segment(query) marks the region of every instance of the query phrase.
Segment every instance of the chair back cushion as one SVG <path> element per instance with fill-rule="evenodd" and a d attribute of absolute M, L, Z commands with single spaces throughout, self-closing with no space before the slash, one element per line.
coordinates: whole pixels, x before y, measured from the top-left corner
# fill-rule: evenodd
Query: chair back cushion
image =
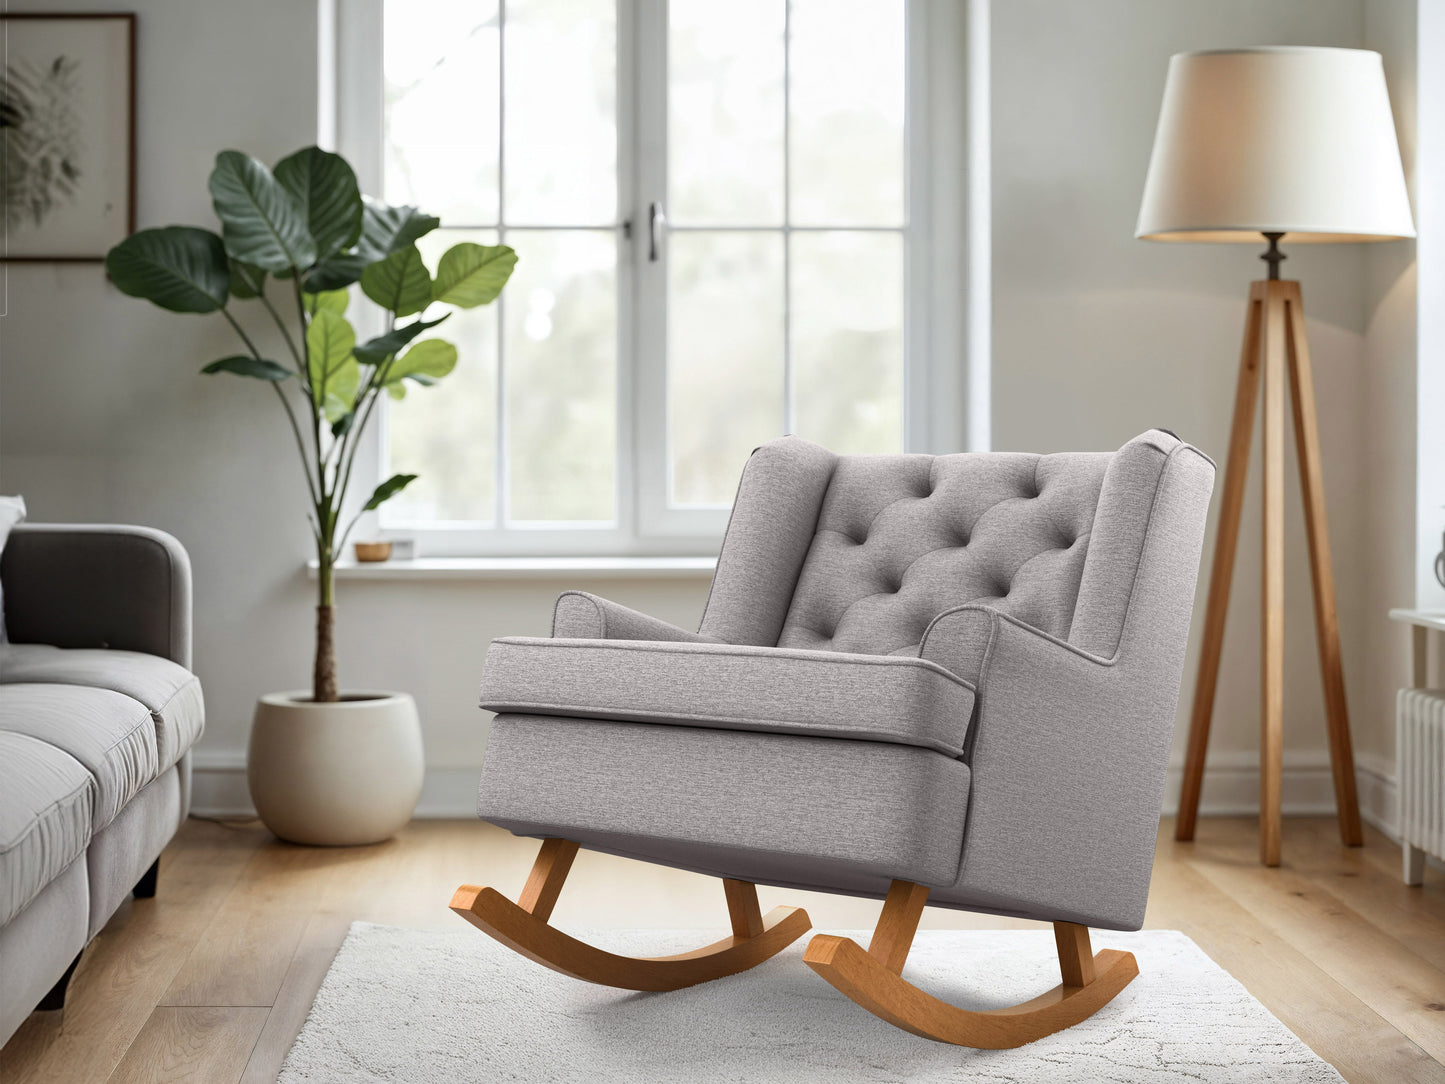
<path fill-rule="evenodd" d="M 943 611 L 967 603 L 987 604 L 1061 638 L 1069 635 L 1094 516 L 1110 454 L 1034 454 L 969 453 L 944 455 L 840 456 L 821 506 L 815 535 L 803 564 L 778 643 L 784 647 L 880 654 L 915 655 L 929 623 Z"/>
<path fill-rule="evenodd" d="M 1113 453 L 897 455 L 836 455 L 794 436 L 760 446 L 745 468 L 700 632 L 707 638 L 728 643 L 881 655 L 916 655 L 930 622 L 947 610 L 967 604 L 987 605 L 1093 653 L 1109 657 L 1117 648 L 1156 491 L 1169 454 L 1182 443 L 1168 432 L 1151 429 Z"/>

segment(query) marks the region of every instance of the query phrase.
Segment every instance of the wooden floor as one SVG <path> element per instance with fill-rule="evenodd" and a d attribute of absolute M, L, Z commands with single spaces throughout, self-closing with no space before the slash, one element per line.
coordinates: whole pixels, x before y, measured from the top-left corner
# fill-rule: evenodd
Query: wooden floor
<path fill-rule="evenodd" d="M 516 895 L 537 847 L 477 822 L 416 821 L 398 839 L 376 847 L 327 850 L 280 845 L 256 824 L 227 825 L 191 820 L 162 858 L 158 897 L 125 905 L 83 956 L 64 1013 L 34 1014 L 0 1053 L 0 1078 L 5 1084 L 119 1081 L 272 1082 L 350 922 L 357 919 L 415 927 L 450 927 L 460 922 L 445 906 L 461 882 L 489 883 Z M 1445 1081 L 1445 877 L 1431 869 L 1424 888 L 1406 889 L 1399 880 L 1400 851 L 1372 830 L 1363 849 L 1343 849 L 1330 820 L 1286 820 L 1283 868 L 1260 868 L 1252 821 L 1203 820 L 1196 844 L 1174 844 L 1171 823 L 1162 824 L 1146 926 L 1182 929 L 1351 1082 Z M 727 925 L 723 894 L 716 880 L 583 852 L 553 916 L 557 925 L 695 927 Z M 876 902 L 760 888 L 763 910 L 782 902 L 804 904 L 820 929 L 870 927 L 878 914 Z M 923 928 L 1009 928 L 1037 924 L 928 909 Z"/>

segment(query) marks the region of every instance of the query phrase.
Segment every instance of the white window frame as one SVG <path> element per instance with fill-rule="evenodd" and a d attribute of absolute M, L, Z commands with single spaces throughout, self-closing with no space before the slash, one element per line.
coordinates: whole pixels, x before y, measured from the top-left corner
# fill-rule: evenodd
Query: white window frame
<path fill-rule="evenodd" d="M 440 557 L 710 555 L 717 551 L 730 509 L 667 506 L 666 324 L 667 238 L 656 261 L 648 260 L 648 205 L 656 199 L 666 206 L 667 0 L 617 0 L 618 245 L 616 521 L 611 524 L 501 525 L 506 468 L 499 431 L 497 525 L 371 522 L 362 528 L 382 537 L 414 537 L 421 555 Z M 986 15 L 987 0 L 899 0 L 906 4 L 906 163 L 904 357 L 904 451 L 941 452 L 980 447 L 977 418 L 970 426 L 969 403 L 987 383 L 987 357 L 980 358 L 979 310 L 978 253 L 970 251 L 970 226 L 978 212 L 978 157 L 969 141 L 986 137 L 986 75 L 969 35 L 979 36 L 979 8 Z M 321 0 L 322 51 L 321 141 L 334 143 L 353 163 L 365 192 L 382 189 L 382 0 Z M 385 412 L 359 448 L 358 477 L 380 479 L 387 468 Z M 325 84 L 335 78 L 334 112 Z"/>

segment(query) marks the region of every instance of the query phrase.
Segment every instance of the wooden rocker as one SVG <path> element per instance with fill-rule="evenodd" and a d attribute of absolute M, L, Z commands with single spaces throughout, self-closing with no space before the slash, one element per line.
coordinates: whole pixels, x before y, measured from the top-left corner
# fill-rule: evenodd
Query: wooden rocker
<path fill-rule="evenodd" d="M 517 904 L 490 888 L 465 885 L 456 890 L 450 909 L 507 947 L 562 974 L 593 983 L 638 991 L 671 991 L 748 970 L 782 950 L 812 928 L 805 910 L 781 905 L 762 916 L 754 884 L 724 878 L 723 882 L 733 933 L 731 937 L 689 952 L 666 957 L 642 958 L 617 955 L 579 941 L 550 925 L 548 920 L 578 849 L 578 843 L 555 838 L 545 840 Z"/>
<path fill-rule="evenodd" d="M 1071 1026 L 1095 1014 L 1139 974 L 1133 953 L 1109 949 L 1092 956 L 1088 928 L 1064 921 L 1053 923 L 1063 981 L 1060 986 L 1019 1005 L 987 1011 L 971 1011 L 958 1008 L 927 994 L 900 977 L 929 889 L 896 880 L 890 890 L 867 952 L 849 938 L 819 933 L 810 942 L 803 958 L 810 967 L 851 1000 L 891 1024 L 922 1037 L 956 1045 L 990 1049 L 1015 1048 Z"/>
<path fill-rule="evenodd" d="M 1111 454 L 839 456 L 792 436 L 758 448 L 745 468 L 701 625 L 697 634 L 582 591 L 564 592 L 555 608 L 552 637 L 501 637 L 488 649 L 480 702 L 494 717 L 480 783 L 479 816 L 504 829 L 545 842 L 517 904 L 491 889 L 463 885 L 450 906 L 497 941 L 550 968 L 586 981 L 635 990 L 668 991 L 739 972 L 775 955 L 810 928 L 804 911 L 783 907 L 761 916 L 754 884 L 841 893 L 885 901 L 869 948 L 833 934 L 812 937 L 803 961 L 845 996 L 887 1022 L 930 1040 L 986 1048 L 1016 1047 L 1085 1020 L 1108 1004 L 1139 972 L 1130 952 L 1090 950 L 1088 927 L 1136 931 L 1143 922 L 1199 557 L 1214 473 L 1210 459 L 1165 431 L 1151 430 Z M 588 946 L 547 923 L 578 846 L 722 878 L 734 935 L 697 951 L 655 959 L 629 958 Z M 924 904 L 1052 922 L 1063 983 L 1012 1008 L 968 1012 L 920 991 L 901 976 Z"/>

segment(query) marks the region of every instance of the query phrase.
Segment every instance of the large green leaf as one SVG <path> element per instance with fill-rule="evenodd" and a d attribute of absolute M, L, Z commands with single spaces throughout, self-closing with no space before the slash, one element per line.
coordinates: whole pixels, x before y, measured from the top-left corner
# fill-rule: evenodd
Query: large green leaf
<path fill-rule="evenodd" d="M 219 153 L 209 180 L 214 209 L 222 224 L 226 251 L 234 258 L 274 272 L 309 267 L 316 260 L 316 246 L 309 233 L 301 206 L 260 161 L 233 149 Z"/>
<path fill-rule="evenodd" d="M 375 509 L 395 495 L 418 477 L 414 474 L 396 474 L 377 486 L 362 511 L 370 511 Z"/>
<path fill-rule="evenodd" d="M 304 285 L 304 289 L 311 292 L 320 292 L 341 289 L 359 281 L 370 261 L 355 253 L 339 253 L 317 264 L 307 276 Z"/>
<path fill-rule="evenodd" d="M 408 377 L 422 384 L 429 384 L 449 374 L 454 368 L 458 359 L 458 353 L 454 344 L 438 339 L 427 339 L 416 343 L 393 362 L 387 373 L 387 384 L 394 384 Z"/>
<path fill-rule="evenodd" d="M 241 299 L 249 299 L 261 296 L 263 291 L 267 272 L 260 268 L 232 259 L 230 263 L 230 289 L 232 296 Z"/>
<path fill-rule="evenodd" d="M 275 178 L 301 209 L 304 221 L 315 246 L 315 259 L 324 259 L 354 244 L 361 233 L 363 205 L 355 174 L 349 164 L 338 155 L 310 146 L 281 160 L 275 167 Z"/>
<path fill-rule="evenodd" d="M 274 382 L 282 381 L 293 375 L 292 370 L 273 361 L 260 359 L 247 355 L 235 355 L 220 359 L 205 366 L 200 372 L 207 374 L 223 372 Z"/>
<path fill-rule="evenodd" d="M 470 308 L 489 303 L 497 297 L 510 277 L 517 261 L 517 253 L 506 245 L 484 246 L 469 242 L 462 242 L 452 247 L 441 257 L 433 286 L 433 299 L 463 308 Z"/>
<path fill-rule="evenodd" d="M 362 230 L 356 253 L 369 263 L 380 260 L 413 244 L 416 240 L 440 226 L 440 218 L 421 213 L 416 207 L 408 205 L 392 206 L 367 198 L 364 202 Z"/>
<path fill-rule="evenodd" d="M 360 383 L 360 369 L 354 356 L 349 356 L 328 377 L 325 399 L 322 405 L 326 420 L 336 426 L 344 419 L 353 412 L 357 393 Z"/>
<path fill-rule="evenodd" d="M 317 404 L 323 404 L 328 393 L 332 391 L 331 380 L 339 375 L 349 362 L 355 365 L 352 353 L 355 343 L 355 332 L 347 320 L 337 313 L 323 309 L 314 314 L 306 332 L 309 378 L 313 396 Z"/>
<path fill-rule="evenodd" d="M 432 300 L 432 286 L 431 277 L 416 246 L 410 245 L 381 261 L 367 267 L 360 280 L 363 292 L 373 301 L 401 317 L 422 311 Z"/>
<path fill-rule="evenodd" d="M 381 364 L 387 357 L 395 354 L 421 333 L 440 324 L 450 316 L 449 312 L 438 319 L 429 321 L 419 320 L 376 337 L 355 348 L 355 355 L 360 362 L 373 366 Z"/>
<path fill-rule="evenodd" d="M 215 313 L 226 305 L 230 289 L 230 271 L 222 239 L 210 231 L 193 227 L 173 226 L 136 232 L 111 249 L 106 258 L 106 270 L 118 289 L 129 295 L 143 298 L 171 312 Z"/>
<path fill-rule="evenodd" d="M 340 314 L 344 314 L 348 306 L 349 300 L 349 292 L 344 289 L 318 292 L 303 292 L 303 303 L 308 313 L 312 315 L 321 310 L 327 310 Z"/>

